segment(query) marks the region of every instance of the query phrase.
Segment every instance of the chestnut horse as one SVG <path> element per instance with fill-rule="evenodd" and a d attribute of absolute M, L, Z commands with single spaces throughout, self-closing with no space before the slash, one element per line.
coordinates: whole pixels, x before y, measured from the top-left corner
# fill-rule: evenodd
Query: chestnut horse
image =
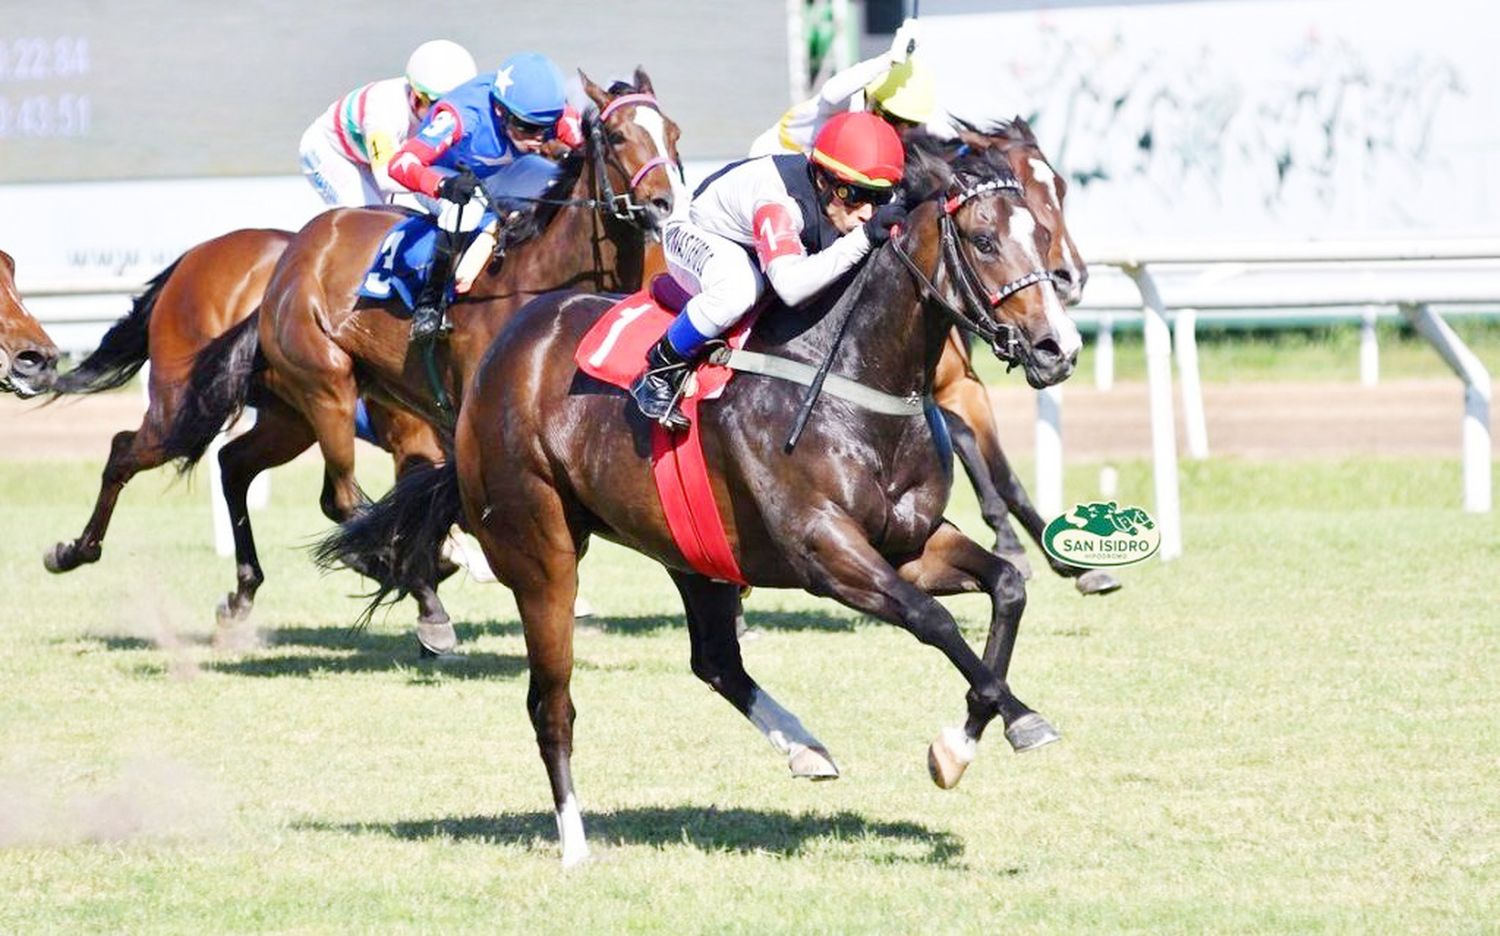
<path fill-rule="evenodd" d="M 1014 515 L 1039 547 L 1047 519 L 1040 516 L 1010 465 L 1001 446 L 988 390 L 973 369 L 966 340 L 955 330 L 938 369 L 933 393 L 946 418 L 958 457 L 976 491 L 984 520 L 996 533 L 995 551 L 1028 573 L 1030 566 L 1007 514 Z M 1089 273 L 1065 224 L 1063 207 L 1067 184 L 1047 159 L 1028 123 L 1019 117 L 984 129 L 959 121 L 959 141 L 969 148 L 994 149 L 1005 157 L 1023 188 L 1027 205 L 1049 236 L 1043 258 L 1063 300 L 1071 306 L 1079 301 Z M 1046 561 L 1058 575 L 1073 578 L 1081 594 L 1104 594 L 1120 588 L 1120 581 L 1104 569 L 1089 570 L 1063 563 L 1043 551 Z"/>
<path fill-rule="evenodd" d="M 662 562 L 683 597 L 692 647 L 692 670 L 766 734 L 798 776 L 833 777 L 838 772 L 824 746 L 744 672 L 735 631 L 740 588 L 695 573 L 674 544 L 651 477 L 652 426 L 620 391 L 578 373 L 573 351 L 613 299 L 560 292 L 530 302 L 497 339 L 472 382 L 458 421 L 454 460 L 410 473 L 387 496 L 319 546 L 321 561 L 386 568 L 379 601 L 428 579 L 440 536 L 462 512 L 500 580 L 513 590 L 523 623 L 531 675 L 527 705 L 550 780 L 565 865 L 584 859 L 588 850 L 571 777 L 573 616 L 579 558 L 596 533 Z M 791 382 L 743 375 L 697 414 L 706 459 L 733 553 L 746 583 L 805 590 L 898 625 L 943 653 L 969 683 L 967 723 L 943 731 L 928 752 L 934 780 L 946 788 L 957 782 L 986 726 L 998 715 L 1015 750 L 1026 751 L 1058 739 L 1050 724 L 1013 696 L 1005 679 L 1026 595 L 1021 573 L 941 519 L 951 487 L 951 456 L 930 405 L 905 416 L 877 413 L 826 395 L 815 408 L 799 447 L 784 449 L 807 389 Z M 746 347 L 813 365 L 844 335 L 834 373 L 896 399 L 928 398 L 949 329 L 957 323 L 1023 367 L 1032 386 L 1056 384 L 1072 373 L 1080 341 L 1041 262 L 1036 226 L 1009 168 L 997 154 L 973 152 L 948 165 L 937 147 L 908 144 L 907 189 L 916 195 L 908 228 L 809 308 L 765 314 Z M 982 659 L 964 640 L 952 616 L 931 596 L 982 590 L 992 598 L 991 631 Z"/>
<path fill-rule="evenodd" d="M 273 269 L 293 234 L 273 229 L 241 229 L 196 245 L 155 276 L 134 303 L 130 312 L 111 327 L 98 346 L 79 366 L 61 376 L 51 390 L 55 397 L 95 393 L 122 387 L 150 360 L 147 409 L 138 428 L 114 435 L 94 509 L 78 539 L 57 543 L 43 555 L 46 569 L 59 574 L 98 560 L 116 502 L 124 486 L 137 474 L 168 462 L 164 439 L 182 404 L 194 356 L 230 328 L 248 318 L 259 303 Z M 388 448 L 408 434 L 432 432 L 423 422 L 371 407 L 371 421 Z M 233 439 L 221 452 L 221 463 L 232 465 L 243 455 L 244 445 Z M 271 411 L 280 404 L 270 399 L 264 419 L 285 421 L 286 414 Z M 244 491 L 234 491 L 231 502 L 243 503 Z"/>
<path fill-rule="evenodd" d="M 0 250 L 0 392 L 12 392 L 25 399 L 47 391 L 55 379 L 59 351 L 41 326 L 26 309 L 14 283 L 14 261 L 10 255 Z"/>
<path fill-rule="evenodd" d="M 243 464 L 224 467 L 224 487 L 242 492 L 258 472 L 317 443 L 326 464 L 321 508 L 334 521 L 344 521 L 367 502 L 353 475 L 354 406 L 362 393 L 431 421 L 452 422 L 434 389 L 422 354 L 408 345 L 410 317 L 399 303 L 358 298 L 358 288 L 393 220 L 387 210 L 337 209 L 318 216 L 293 237 L 269 281 L 259 313 L 226 334 L 194 364 L 192 405 L 184 409 L 165 447 L 188 468 L 202 455 L 215 432 L 256 391 L 257 406 L 272 398 L 280 403 L 240 440 L 248 451 Z M 585 116 L 585 150 L 566 159 L 561 180 L 537 201 L 535 216 L 507 228 L 506 241 L 540 226 L 535 235 L 508 248 L 501 264 L 492 263 L 448 312 L 455 328 L 436 357 L 444 395 L 456 402 L 488 344 L 525 300 L 549 290 L 584 285 L 600 291 L 638 289 L 646 234 L 669 214 L 682 184 L 676 145 L 679 128 L 658 109 L 648 75 L 637 68 L 634 85 L 618 83 L 606 91 L 583 75 L 583 86 L 595 106 Z M 249 615 L 262 576 L 247 515 L 234 512 L 238 585 L 226 608 L 238 620 Z M 445 652 L 456 646 L 456 635 L 436 594 L 437 577 L 414 591 L 419 605 L 418 637 L 427 652 Z M 435 435 L 429 448 L 394 453 L 404 465 L 442 460 Z M 254 454 L 264 447 L 266 460 L 258 463 Z"/>

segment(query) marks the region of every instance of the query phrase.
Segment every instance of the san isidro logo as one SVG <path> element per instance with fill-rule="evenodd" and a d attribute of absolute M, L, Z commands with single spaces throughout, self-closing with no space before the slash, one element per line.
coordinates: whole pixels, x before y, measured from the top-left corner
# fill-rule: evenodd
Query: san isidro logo
<path fill-rule="evenodd" d="M 1105 568 L 1128 565 L 1145 560 L 1156 553 L 1160 545 L 1160 532 L 1151 516 L 1142 508 L 1133 506 L 1121 507 L 1114 501 L 1077 504 L 1073 509 L 1050 522 L 1044 530 L 1042 541 L 1044 550 L 1051 556 L 1070 565 L 1091 568 Z"/>

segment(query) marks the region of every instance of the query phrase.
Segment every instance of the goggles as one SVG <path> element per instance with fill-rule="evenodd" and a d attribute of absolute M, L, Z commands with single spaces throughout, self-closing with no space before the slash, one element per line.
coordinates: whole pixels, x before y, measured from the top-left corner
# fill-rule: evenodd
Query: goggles
<path fill-rule="evenodd" d="M 866 204 L 879 206 L 890 202 L 894 194 L 894 187 L 877 189 L 858 186 L 838 181 L 832 186 L 832 194 L 846 205 L 855 206 Z"/>
<path fill-rule="evenodd" d="M 555 135 L 555 123 L 538 124 L 527 121 L 512 113 L 507 112 L 505 119 L 508 131 L 512 136 L 531 139 L 551 140 Z"/>

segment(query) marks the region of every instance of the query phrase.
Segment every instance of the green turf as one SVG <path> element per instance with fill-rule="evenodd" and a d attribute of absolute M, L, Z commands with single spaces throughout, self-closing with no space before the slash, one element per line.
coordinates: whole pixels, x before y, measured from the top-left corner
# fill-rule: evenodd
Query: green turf
<path fill-rule="evenodd" d="M 757 592 L 749 607 L 759 636 L 744 647 L 750 670 L 831 747 L 845 774 L 834 784 L 796 782 L 756 731 L 691 676 L 678 608 L 663 574 L 639 558 L 600 544 L 585 563 L 584 588 L 603 620 L 577 637 L 575 769 L 597 860 L 569 874 L 559 870 L 546 783 L 524 715 L 524 652 L 512 603 L 499 589 L 467 583 L 445 589 L 469 656 L 442 667 L 416 660 L 405 606 L 350 634 L 360 582 L 346 573 L 321 579 L 298 549 L 320 528 L 315 467 L 303 463 L 277 473 L 272 508 L 256 516 L 268 578 L 257 613 L 269 646 L 238 656 L 217 656 L 204 644 L 232 566 L 209 551 L 203 491 L 150 474 L 126 492 L 102 564 L 56 578 L 41 570 L 42 547 L 81 525 L 93 495 L 94 464 L 0 465 L 0 568 L 7 628 L 0 673 L 0 932 L 451 931 L 598 932 L 1493 932 L 1500 899 L 1500 620 L 1494 593 L 1500 562 L 1500 520 L 1460 514 L 1458 465 L 1446 461 L 1362 461 L 1283 464 L 1219 461 L 1184 468 L 1185 558 L 1126 570 L 1122 593 L 1085 600 L 1052 576 L 1034 582 L 1012 676 L 1016 691 L 1064 731 L 1062 744 L 1017 757 L 994 732 L 959 789 L 942 793 L 926 779 L 925 743 L 962 713 L 963 684 L 938 656 L 900 632 L 798 594 Z M 1150 506 L 1147 466 L 1121 466 L 1122 499 Z M 981 640 L 986 603 L 971 597 L 950 603 L 971 638 Z M 1093 468 L 1071 473 L 1069 494 L 1088 497 Z M 977 515 L 965 497 L 954 512 L 970 527 Z"/>
<path fill-rule="evenodd" d="M 1355 324 L 1314 328 L 1250 332 L 1217 330 L 1203 325 L 1196 336 L 1201 380 L 1210 383 L 1277 380 L 1357 382 L 1360 378 L 1359 328 Z M 1456 378 L 1431 345 L 1403 324 L 1383 321 L 1378 328 L 1380 378 L 1387 380 L 1414 378 Z M 1448 318 L 1456 334 L 1467 344 L 1491 374 L 1500 374 L 1500 323 L 1453 316 Z M 1116 333 L 1114 340 L 1116 380 L 1145 380 L 1146 366 L 1141 333 L 1137 331 Z M 973 355 L 981 376 L 990 383 L 1003 381 L 1004 366 L 988 353 Z M 1080 373 L 1092 375 L 1094 369 L 1095 339 L 1087 336 L 1078 367 Z"/>

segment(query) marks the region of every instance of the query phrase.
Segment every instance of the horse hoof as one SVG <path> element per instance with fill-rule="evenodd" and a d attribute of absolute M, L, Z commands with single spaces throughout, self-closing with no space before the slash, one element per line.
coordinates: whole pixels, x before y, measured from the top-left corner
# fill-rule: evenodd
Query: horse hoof
<path fill-rule="evenodd" d="M 1024 580 L 1031 580 L 1034 574 L 1033 567 L 1024 552 L 996 552 L 998 557 L 1015 567 L 1022 575 Z"/>
<path fill-rule="evenodd" d="M 1020 753 L 1036 749 L 1060 740 L 1061 736 L 1045 718 L 1038 713 L 1032 712 L 1017 719 L 1006 727 L 1005 735 L 1015 752 Z"/>
<path fill-rule="evenodd" d="M 446 621 L 431 623 L 419 622 L 416 633 L 422 657 L 441 657 L 454 655 L 458 642 L 456 633 L 450 622 Z"/>
<path fill-rule="evenodd" d="M 1123 583 L 1117 579 L 1107 571 L 1102 569 L 1093 569 L 1082 574 L 1075 581 L 1075 586 L 1078 592 L 1083 595 L 1101 595 L 1113 592 L 1121 588 Z"/>
<path fill-rule="evenodd" d="M 977 743 L 972 739 L 968 738 L 961 728 L 948 727 L 929 745 L 928 766 L 930 775 L 934 783 L 941 789 L 952 789 L 961 779 L 967 767 L 975 758 Z"/>
<path fill-rule="evenodd" d="M 55 544 L 44 553 L 43 560 L 44 566 L 49 573 L 60 574 L 76 569 L 79 564 L 68 544 L 59 542 Z"/>
<path fill-rule="evenodd" d="M 596 612 L 591 603 L 581 596 L 576 596 L 574 606 L 574 618 L 577 619 L 589 618 L 594 616 Z"/>
<path fill-rule="evenodd" d="M 228 595 L 219 602 L 215 609 L 216 627 L 222 630 L 231 630 L 237 628 L 249 618 L 252 606 L 248 604 L 236 609 L 233 595 Z"/>
<path fill-rule="evenodd" d="M 795 744 L 787 759 L 793 776 L 814 780 L 830 780 L 839 778 L 839 771 L 826 749 Z"/>

